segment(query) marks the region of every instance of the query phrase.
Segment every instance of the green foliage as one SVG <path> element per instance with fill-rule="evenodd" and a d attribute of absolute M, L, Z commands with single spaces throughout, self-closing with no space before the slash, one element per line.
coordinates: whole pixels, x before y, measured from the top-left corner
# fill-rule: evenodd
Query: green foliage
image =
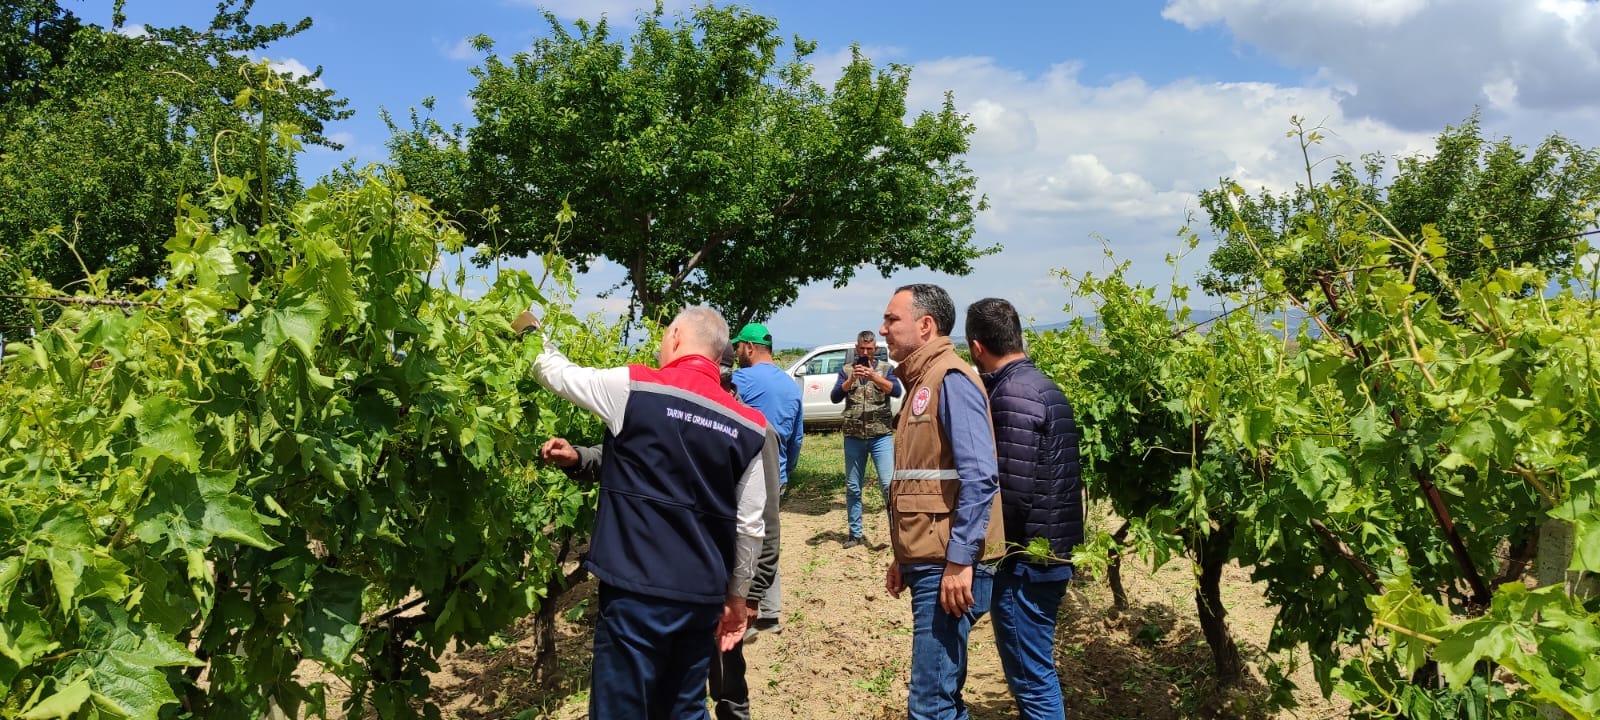
<path fill-rule="evenodd" d="M 295 78 L 252 59 L 273 43 L 310 28 L 309 18 L 294 25 L 252 22 L 248 17 L 252 0 L 225 0 L 208 28 L 145 28 L 142 34 L 124 32 L 120 12 L 111 28 L 83 24 L 53 0 L 31 0 L 0 12 L 0 63 L 17 72 L 0 84 L 0 294 L 37 295 L 41 287 L 27 284 L 30 277 L 67 289 L 89 282 L 91 292 L 151 285 L 160 276 L 179 196 L 199 193 L 224 179 L 252 190 L 241 202 L 254 209 L 244 220 L 251 229 L 263 223 L 262 205 L 289 203 L 301 190 L 291 159 L 300 142 L 275 142 L 282 137 L 338 148 L 322 134 L 323 123 L 349 116 L 343 101 L 318 85 L 319 72 Z M 0 325 L 37 325 L 36 312 L 53 315 L 54 307 L 0 298 Z"/>
<path fill-rule="evenodd" d="M 463 239 L 422 199 L 368 173 L 333 191 L 319 185 L 259 228 L 241 221 L 242 203 L 223 189 L 198 203 L 185 200 L 168 242 L 167 283 L 117 304 L 73 303 L 29 342 L 10 344 L 0 370 L 0 678 L 0 706 L 7 717 L 170 717 L 179 701 L 192 717 L 260 717 L 270 701 L 291 713 L 323 714 L 326 688 L 296 671 L 307 660 L 349 684 L 349 713 L 409 718 L 428 688 L 424 674 L 450 642 L 485 643 L 560 589 L 564 549 L 587 536 L 593 513 L 593 491 L 536 462 L 539 445 L 552 434 L 594 441 L 598 422 L 537 388 L 527 373 L 539 343 L 514 339 L 507 321 L 545 295 L 524 272 L 503 272 L 485 295 L 470 301 L 435 274 L 442 252 L 460 248 Z M 580 320 L 548 304 L 547 329 L 579 361 L 617 365 L 628 359 L 615 327 Z"/>
<path fill-rule="evenodd" d="M 1317 284 L 1319 275 L 1354 265 L 1361 254 L 1360 245 L 1347 242 L 1343 235 L 1373 233 L 1418 238 L 1432 225 L 1445 243 L 1433 265 L 1458 279 L 1526 263 L 1550 272 L 1568 268 L 1574 260 L 1570 235 L 1595 226 L 1595 211 L 1600 208 L 1600 156 L 1554 133 L 1530 151 L 1508 139 L 1485 140 L 1476 113 L 1461 124 L 1441 131 L 1432 154 L 1397 158 L 1393 178 L 1384 185 L 1388 162 L 1378 155 L 1363 156 L 1359 166 L 1338 159 L 1327 181 L 1318 184 L 1311 178 L 1309 150 L 1323 139 L 1320 129 L 1306 129 L 1297 118 L 1291 131 L 1308 163 L 1307 181 L 1286 194 L 1265 189 L 1253 197 L 1229 179 L 1199 197 L 1220 242 L 1200 283 L 1211 293 L 1224 293 L 1273 282 L 1266 269 L 1276 267 L 1286 288 L 1302 294 Z M 1418 276 L 1418 287 L 1446 301 L 1450 297 L 1430 270 Z"/>
<path fill-rule="evenodd" d="M 1418 669 L 1430 656 L 1436 659 L 1443 678 L 1453 687 L 1468 688 L 1485 685 L 1485 660 L 1510 672 L 1525 688 L 1517 694 L 1495 693 L 1487 698 L 1491 713 L 1479 713 L 1480 717 L 1537 717 L 1531 702 L 1548 703 L 1578 718 L 1600 717 L 1600 614 L 1568 595 L 1559 584 L 1530 591 L 1519 581 L 1499 587 L 1487 612 L 1474 618 L 1453 621 L 1445 608 L 1412 591 L 1405 577 L 1387 583 L 1388 593 L 1367 599 L 1378 624 L 1392 632 L 1392 645 L 1372 649 L 1373 654 L 1402 655 L 1397 665 Z M 1377 694 L 1395 707 L 1401 704 L 1393 687 Z M 1378 683 L 1358 675 L 1356 682 Z M 1372 704 L 1367 696 L 1356 700 Z"/>
<path fill-rule="evenodd" d="M 72 37 L 83 24 L 77 16 L 59 6 L 55 0 L 13 0 L 0 9 L 0 108 L 37 103 L 46 94 L 41 80 L 66 60 Z"/>
<path fill-rule="evenodd" d="M 1036 338 L 1030 349 L 1040 367 L 1063 384 L 1081 420 L 1086 487 L 1129 520 L 1134 545 L 1158 564 L 1177 553 L 1203 558 L 1206 538 L 1225 537 L 1227 557 L 1248 570 L 1278 611 L 1268 650 L 1307 647 L 1323 691 L 1346 694 L 1362 717 L 1526 717 L 1536 702 L 1554 702 L 1581 717 L 1594 716 L 1594 639 L 1600 635 L 1600 614 L 1556 588 L 1527 592 L 1518 583 L 1538 526 L 1555 519 L 1572 523 L 1577 537 L 1572 570 L 1600 571 L 1600 527 L 1595 502 L 1600 466 L 1600 307 L 1592 267 L 1570 262 L 1551 275 L 1533 263 L 1508 264 L 1488 250 L 1459 278 L 1452 269 L 1451 242 L 1427 224 L 1415 235 L 1370 230 L 1390 224 L 1358 202 L 1329 205 L 1335 237 L 1301 226 L 1284 237 L 1288 246 L 1310 247 L 1327 239 L 1345 269 L 1298 290 L 1280 263 L 1300 257 L 1266 253 L 1259 276 L 1268 279 L 1237 298 L 1237 311 L 1193 329 L 1182 290 L 1168 298 L 1124 280 L 1125 264 L 1105 277 L 1067 277 L 1075 296 L 1087 300 L 1100 321 Z M 1487 659 L 1519 679 L 1508 684 L 1476 664 Z M 1436 668 L 1446 687 L 1422 683 Z M 1337 192 L 1315 187 L 1310 195 L 1333 198 Z M 1437 290 L 1422 289 L 1421 277 L 1431 277 Z M 1590 252 L 1580 241 L 1572 255 Z"/>
<path fill-rule="evenodd" d="M 603 257 L 624 267 L 636 317 L 657 318 L 667 309 L 702 302 L 719 307 L 734 325 L 768 315 L 794 301 L 801 286 L 824 280 L 843 287 L 863 265 L 885 274 L 910 266 L 965 274 L 972 259 L 998 249 L 971 246 L 974 212 L 984 206 L 962 157 L 973 129 L 947 96 L 943 108 L 905 120 L 910 67 L 877 68 L 857 50 L 831 91 L 812 80 L 813 43 L 795 39 L 791 58 L 781 63 L 776 21 L 736 7 L 702 7 L 670 21 L 658 4 L 627 42 L 612 38 L 609 21 L 577 23 L 575 34 L 549 14 L 550 34 L 508 59 L 492 55 L 474 74 L 476 127 L 447 129 L 413 113 L 409 129 L 392 126 L 391 158 L 413 187 L 456 215 L 471 239 L 502 255 L 560 252 L 584 269 Z M 578 212 L 570 237 L 558 244 L 552 236 L 554 212 L 569 198 Z"/>

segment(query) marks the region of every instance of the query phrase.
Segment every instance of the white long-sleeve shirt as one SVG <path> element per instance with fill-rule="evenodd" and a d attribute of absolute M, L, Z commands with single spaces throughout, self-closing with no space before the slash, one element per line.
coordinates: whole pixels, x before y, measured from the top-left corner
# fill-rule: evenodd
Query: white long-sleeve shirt
<path fill-rule="evenodd" d="M 533 373 L 536 380 L 559 396 L 598 415 L 614 437 L 621 434 L 632 386 L 631 372 L 628 366 L 600 369 L 583 367 L 571 362 L 549 341 L 534 361 Z M 747 596 L 765 533 L 763 513 L 766 504 L 767 484 L 761 456 L 758 452 L 741 473 L 736 483 L 737 510 L 735 527 L 737 535 L 736 558 L 727 587 L 728 595 Z"/>

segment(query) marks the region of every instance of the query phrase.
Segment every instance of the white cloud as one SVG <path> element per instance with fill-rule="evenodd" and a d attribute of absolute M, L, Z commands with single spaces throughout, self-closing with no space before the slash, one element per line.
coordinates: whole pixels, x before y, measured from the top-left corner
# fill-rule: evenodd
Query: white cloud
<path fill-rule="evenodd" d="M 1158 87 L 1133 78 L 1098 86 L 1081 82 L 1077 64 L 1060 64 L 1038 77 L 1027 77 L 982 58 L 954 58 L 920 63 L 913 77 L 911 104 L 932 109 L 948 88 L 976 128 L 968 161 L 993 207 L 983 221 L 999 228 L 1011 228 L 1021 216 L 1044 215 L 1074 223 L 1092 219 L 1167 220 L 1176 228 L 1186 209 L 1194 209 L 1196 193 L 1226 175 L 1251 185 L 1290 186 L 1305 173 L 1295 146 L 1282 138 L 1292 115 L 1331 127 L 1330 137 L 1317 151 L 1318 155 L 1356 156 L 1369 151 L 1415 151 L 1427 147 L 1425 136 L 1401 132 L 1375 122 L 1349 119 L 1342 114 L 1336 91 L 1255 83 L 1206 83 L 1185 80 Z"/>
<path fill-rule="evenodd" d="M 975 101 L 967 111 L 974 126 L 985 130 L 974 139 L 974 151 L 983 154 L 1009 154 L 1031 152 L 1036 146 L 1038 139 L 1037 129 L 1029 113 L 1023 108 L 1010 108 L 996 101 L 986 98 Z"/>
<path fill-rule="evenodd" d="M 1249 13 L 1258 16 L 1291 17 L 1338 15 L 1358 24 L 1370 27 L 1394 26 L 1418 14 L 1428 4 L 1426 0 L 1302 0 L 1292 3 L 1276 2 L 1272 0 L 1172 0 L 1163 12 L 1164 17 L 1181 23 L 1191 29 L 1236 14 Z"/>
<path fill-rule="evenodd" d="M 147 26 L 143 24 L 132 24 L 116 29 L 116 33 L 125 37 L 134 38 L 141 38 L 149 35 Z"/>
<path fill-rule="evenodd" d="M 967 160 L 991 206 L 978 216 L 975 245 L 1004 245 L 1003 253 L 976 260 L 971 275 L 952 277 L 921 270 L 902 271 L 885 280 L 868 268 L 842 290 L 816 284 L 801 291 L 797 304 L 778 313 L 769 323 L 776 333 L 800 343 L 843 341 L 865 326 L 876 330 L 883 307 L 895 287 L 910 282 L 932 281 L 947 287 L 960 310 L 981 297 L 1005 297 L 1040 324 L 1064 320 L 1069 296 L 1056 270 L 1104 275 L 1120 260 L 1132 261 L 1131 279 L 1161 286 L 1175 277 L 1165 258 L 1184 251 L 1176 233 L 1198 209 L 1197 192 L 1228 176 L 1250 188 L 1288 189 L 1304 179 L 1305 169 L 1296 141 L 1285 137 L 1291 115 L 1306 118 L 1308 126 L 1323 125 L 1327 139 L 1311 151 L 1313 161 L 1336 156 L 1355 161 L 1362 153 L 1409 154 L 1432 148 L 1431 134 L 1403 131 L 1381 121 L 1346 115 L 1336 88 L 1182 80 L 1158 86 L 1134 77 L 1100 84 L 1083 81 L 1077 63 L 1063 63 L 1031 77 L 982 56 L 916 61 L 908 102 L 913 112 L 938 109 L 947 89 L 975 127 Z M 1205 244 L 1181 261 L 1177 276 L 1184 283 L 1202 266 L 1212 246 Z M 1204 217 L 1195 217 L 1202 239 L 1209 239 Z M 1209 301 L 1195 295 L 1197 307 Z"/>
<path fill-rule="evenodd" d="M 310 76 L 314 71 L 300 61 L 294 58 L 283 58 L 285 59 L 268 60 L 270 68 L 279 73 L 286 74 L 294 78 Z M 310 83 L 310 87 L 318 89 L 326 89 L 320 78 Z"/>
<path fill-rule="evenodd" d="M 1600 109 L 1600 3 L 1577 0 L 1368 0 L 1356 1 L 1310 0 L 1288 3 L 1265 0 L 1169 0 L 1162 16 L 1193 29 L 1220 23 L 1239 40 L 1283 60 L 1316 69 L 1330 84 L 1352 90 L 1341 101 L 1349 115 L 1370 115 L 1407 128 L 1432 129 L 1463 119 L 1478 105 L 1505 112 L 1516 110 L 1567 111 Z"/>

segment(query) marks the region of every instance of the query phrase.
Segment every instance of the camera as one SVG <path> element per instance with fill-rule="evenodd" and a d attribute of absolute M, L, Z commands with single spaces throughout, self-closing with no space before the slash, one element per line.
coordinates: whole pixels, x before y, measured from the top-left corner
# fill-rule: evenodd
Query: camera
<path fill-rule="evenodd" d="M 853 362 L 853 365 L 858 366 L 869 366 L 872 364 L 870 358 L 866 355 L 858 355 Z"/>

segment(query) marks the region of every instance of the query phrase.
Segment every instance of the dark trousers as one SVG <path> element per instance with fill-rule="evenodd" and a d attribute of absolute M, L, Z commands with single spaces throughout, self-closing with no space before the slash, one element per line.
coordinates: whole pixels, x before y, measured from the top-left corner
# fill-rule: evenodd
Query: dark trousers
<path fill-rule="evenodd" d="M 715 651 L 714 632 L 722 610 L 722 604 L 687 603 L 638 594 L 601 583 L 599 590 L 599 615 L 595 631 L 589 712 L 590 720 L 618 720 L 644 718 L 651 720 L 681 720 L 706 718 L 705 691 L 710 665 Z"/>
<path fill-rule="evenodd" d="M 710 674 L 710 695 L 714 703 L 716 720 L 750 720 L 749 688 L 745 678 L 746 668 L 742 642 L 729 651 L 721 653 L 712 658 Z"/>

